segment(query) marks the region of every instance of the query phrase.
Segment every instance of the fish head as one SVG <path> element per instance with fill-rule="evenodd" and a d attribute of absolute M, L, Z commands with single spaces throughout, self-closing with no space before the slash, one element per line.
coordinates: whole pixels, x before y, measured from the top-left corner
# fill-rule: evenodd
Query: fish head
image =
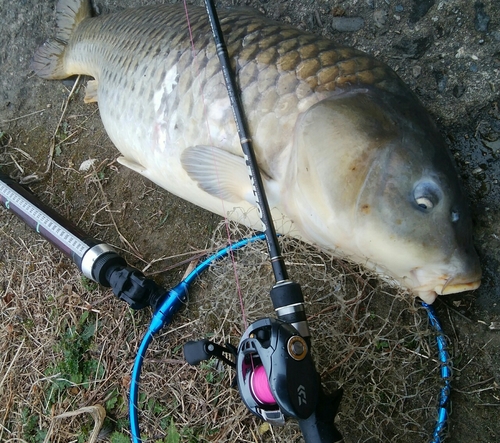
<path fill-rule="evenodd" d="M 450 154 L 438 130 L 425 110 L 411 93 L 407 97 L 396 96 L 373 89 L 364 89 L 336 95 L 321 101 L 312 107 L 301 116 L 296 127 L 294 143 L 295 159 L 290 187 L 296 195 L 294 221 L 298 219 L 298 227 L 306 238 L 324 248 L 336 251 L 383 274 L 394 278 L 428 303 L 432 303 L 439 294 L 449 294 L 477 288 L 480 284 L 481 272 L 478 257 L 473 245 L 471 216 L 467 200 L 463 192 Z"/>

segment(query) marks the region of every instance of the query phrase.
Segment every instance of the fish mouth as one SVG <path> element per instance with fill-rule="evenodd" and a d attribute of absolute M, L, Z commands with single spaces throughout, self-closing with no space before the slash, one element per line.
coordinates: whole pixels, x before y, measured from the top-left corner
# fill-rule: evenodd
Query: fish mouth
<path fill-rule="evenodd" d="M 481 283 L 481 274 L 477 275 L 477 272 L 476 275 L 470 275 L 468 279 L 464 276 L 452 276 L 450 277 L 443 275 L 429 281 L 427 283 L 413 288 L 414 293 L 427 303 L 432 304 L 438 295 L 448 295 L 478 289 Z M 420 278 L 419 271 L 421 270 L 413 269 L 412 274 L 416 281 L 420 281 L 419 276 Z"/>
<path fill-rule="evenodd" d="M 452 294 L 478 289 L 481 283 L 481 280 L 477 280 L 470 282 L 459 282 L 455 283 L 453 282 L 442 284 L 435 286 L 434 290 L 437 294 L 442 295 Z"/>

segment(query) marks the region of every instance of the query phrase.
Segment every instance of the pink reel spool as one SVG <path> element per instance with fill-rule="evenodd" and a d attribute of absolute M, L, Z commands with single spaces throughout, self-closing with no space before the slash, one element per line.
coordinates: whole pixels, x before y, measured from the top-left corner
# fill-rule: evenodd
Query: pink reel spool
<path fill-rule="evenodd" d="M 263 405 L 269 405 L 276 404 L 276 402 L 271 391 L 269 383 L 265 369 L 263 365 L 258 365 L 253 371 L 251 375 L 250 382 L 251 389 L 255 399 Z"/>

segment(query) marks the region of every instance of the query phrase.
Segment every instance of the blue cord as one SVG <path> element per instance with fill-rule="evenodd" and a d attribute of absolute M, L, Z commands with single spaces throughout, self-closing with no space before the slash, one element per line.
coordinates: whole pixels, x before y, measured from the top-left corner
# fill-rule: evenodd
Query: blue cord
<path fill-rule="evenodd" d="M 253 237 L 243 239 L 218 251 L 204 260 L 182 281 L 168 292 L 155 313 L 138 349 L 134 364 L 131 378 L 129 398 L 129 418 L 133 443 L 141 443 L 138 415 L 138 394 L 140 375 L 143 361 L 148 347 L 156 333 L 163 327 L 168 325 L 179 308 L 187 301 L 188 289 L 195 279 L 214 262 L 227 256 L 231 251 L 236 250 L 250 243 L 265 239 L 265 234 L 260 234 Z M 442 443 L 443 434 L 447 423 L 451 376 L 452 376 L 451 361 L 446 345 L 446 339 L 440 323 L 432 306 L 422 302 L 422 306 L 426 309 L 430 323 L 438 335 L 436 339 L 438 350 L 438 357 L 441 363 L 441 376 L 445 384 L 440 391 L 438 411 L 435 428 L 430 443 Z"/>
<path fill-rule="evenodd" d="M 194 280 L 214 262 L 227 256 L 230 252 L 238 249 L 250 243 L 266 239 L 265 234 L 259 234 L 249 238 L 245 238 L 218 251 L 207 258 L 201 263 L 183 280 L 173 288 L 169 290 L 153 316 L 148 329 L 145 334 L 140 345 L 135 359 L 130 383 L 129 402 L 129 416 L 132 439 L 132 443 L 141 443 L 138 414 L 138 394 L 140 375 L 143 361 L 148 347 L 152 340 L 154 335 L 163 327 L 169 324 L 177 310 L 187 301 L 188 289 Z"/>
<path fill-rule="evenodd" d="M 430 443 L 441 443 L 443 440 L 443 436 L 446 426 L 448 416 L 449 400 L 451 385 L 452 369 L 451 367 L 452 363 L 447 349 L 445 336 L 440 323 L 432 306 L 422 302 L 422 306 L 426 309 L 428 316 L 431 325 L 437 333 L 436 339 L 438 350 L 438 357 L 441 364 L 441 377 L 444 381 L 444 385 L 441 389 L 439 395 L 439 402 L 437 418 L 435 428 Z"/>
<path fill-rule="evenodd" d="M 139 382 L 142 364 L 148 347 L 153 338 L 153 335 L 149 329 L 144 336 L 137 353 L 134 363 L 130 385 L 129 398 L 129 416 L 131 433 L 133 442 L 141 442 L 140 435 L 138 413 L 138 398 Z"/>

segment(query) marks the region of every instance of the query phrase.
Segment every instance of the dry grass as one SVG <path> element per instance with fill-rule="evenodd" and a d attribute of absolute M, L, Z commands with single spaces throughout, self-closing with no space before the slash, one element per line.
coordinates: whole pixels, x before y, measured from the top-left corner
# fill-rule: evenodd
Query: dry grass
<path fill-rule="evenodd" d="M 9 241 L 3 252 L 0 277 L 3 282 L 0 341 L 2 350 L 0 397 L 0 441 L 41 442 L 54 416 L 96 403 L 105 406 L 109 417 L 100 436 L 108 438 L 127 433 L 127 389 L 135 352 L 151 315 L 147 311 L 134 313 L 104 290 L 81 278 L 72 265 L 48 244 L 29 232 L 19 235 L 10 231 L 9 215 L 3 212 L 0 237 Z M 306 295 L 317 363 L 327 387 L 341 386 L 347 391 L 339 416 L 339 425 L 348 437 L 345 441 L 424 441 L 433 428 L 439 382 L 432 335 L 428 330 L 425 312 L 405 294 L 389 294 L 386 287 L 342 262 L 338 262 L 293 239 L 283 238 L 282 243 L 290 274 L 302 284 Z M 232 263 L 226 260 L 214 265 L 193 288 L 188 307 L 179 314 L 171 326 L 153 341 L 146 358 L 141 385 L 141 428 L 148 441 L 164 440 L 172 429 L 172 420 L 183 441 L 301 441 L 297 425 L 290 423 L 282 430 L 264 427 L 246 411 L 235 390 L 229 387 L 234 374 L 228 367 L 209 362 L 194 369 L 183 361 L 181 347 L 187 340 L 208 337 L 219 343 L 230 341 L 236 345 L 244 329 Z M 255 244 L 237 252 L 235 263 L 248 322 L 273 313 L 268 296 L 272 280 L 264 244 Z M 83 441 L 94 425 L 89 416 L 66 421 L 56 441 Z M 222 246 L 227 239 L 220 228 L 214 235 L 213 246 Z M 234 238 L 249 234 L 232 227 Z M 76 357 L 76 369 L 66 364 Z"/>

